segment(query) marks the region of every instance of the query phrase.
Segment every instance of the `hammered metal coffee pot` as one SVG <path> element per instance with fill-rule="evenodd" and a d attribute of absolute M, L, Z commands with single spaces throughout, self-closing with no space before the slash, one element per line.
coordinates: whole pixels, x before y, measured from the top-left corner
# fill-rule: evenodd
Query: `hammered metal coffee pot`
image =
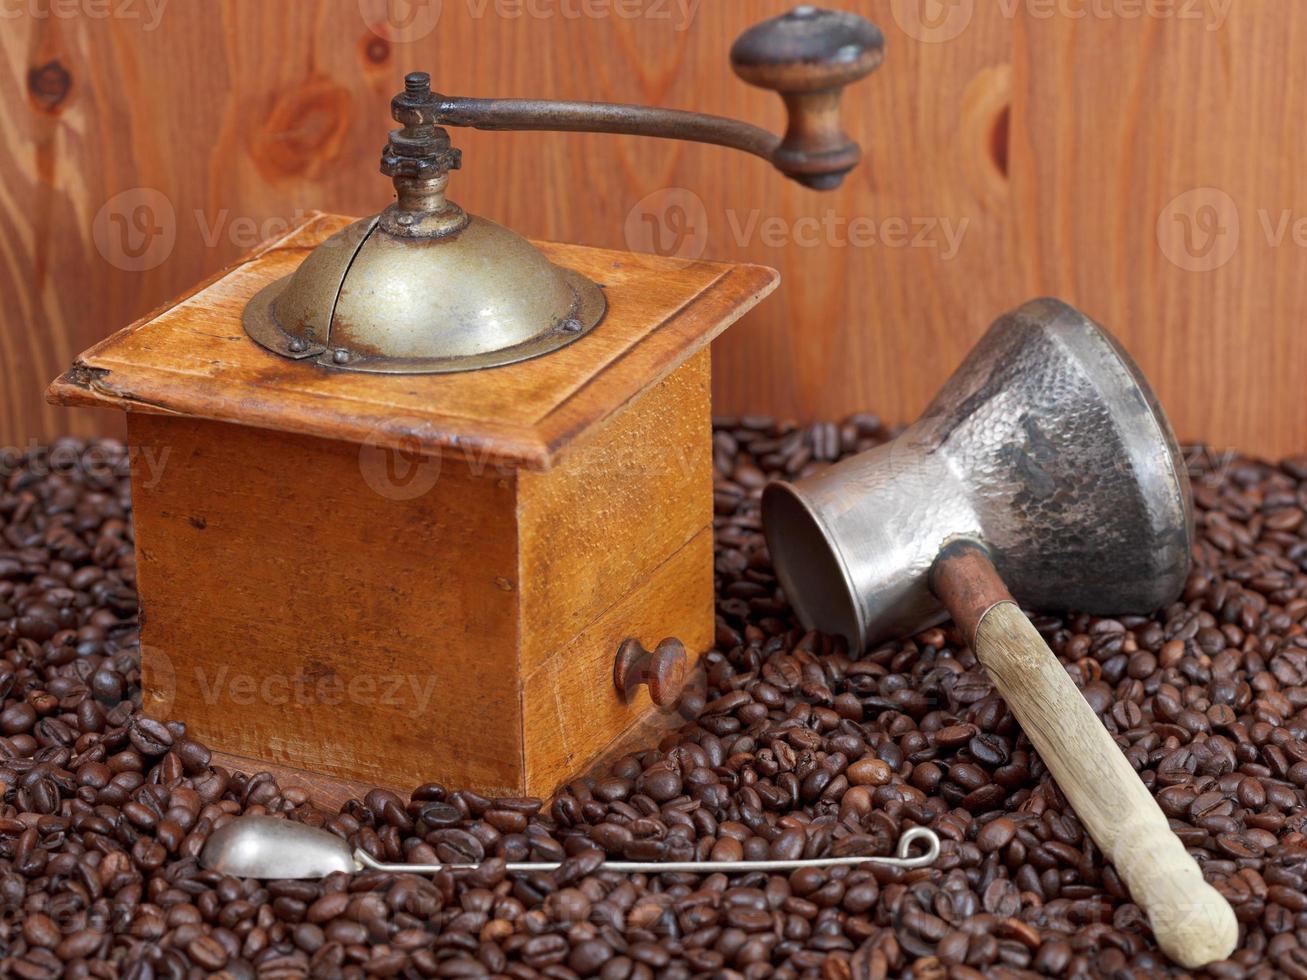
<path fill-rule="evenodd" d="M 445 196 L 450 172 L 461 167 L 461 152 L 452 146 L 445 126 L 468 126 L 485 130 L 552 130 L 641 135 L 717 144 L 759 156 L 799 183 L 819 191 L 837 187 L 861 157 L 859 147 L 840 127 L 840 100 L 844 86 L 867 75 L 881 63 L 884 43 L 880 30 L 858 15 L 803 6 L 744 31 L 730 50 L 734 71 L 747 82 L 780 93 L 790 120 L 783 137 L 738 120 L 672 109 L 603 103 L 461 98 L 432 93 L 427 73 L 410 73 L 390 109 L 403 128 L 392 132 L 381 157 L 381 172 L 394 180 L 397 201 L 384 211 L 349 226 L 319 246 L 293 274 L 264 288 L 247 305 L 242 322 L 249 337 L 275 354 L 332 368 L 389 373 L 444 373 L 499 366 L 550 353 L 585 336 L 600 322 L 607 308 L 601 287 L 581 274 L 554 265 L 524 238 L 493 222 L 466 213 Z"/>
<path fill-rule="evenodd" d="M 769 548 L 784 590 L 806 626 L 845 636 L 856 650 L 894 635 L 912 634 L 951 615 L 1085 827 L 1144 909 L 1163 952 L 1191 969 L 1230 956 L 1237 938 L 1237 923 L 1228 902 L 1210 886 L 1122 752 L 1012 597 L 1031 608 L 1114 614 L 1149 612 L 1178 598 L 1189 571 L 1193 516 L 1185 465 L 1169 424 L 1137 366 L 1106 331 L 1064 303 L 1045 298 L 1028 304 L 996 321 L 916 423 L 891 442 L 843 461 L 793 485 L 774 483 L 763 492 L 763 520 Z"/>

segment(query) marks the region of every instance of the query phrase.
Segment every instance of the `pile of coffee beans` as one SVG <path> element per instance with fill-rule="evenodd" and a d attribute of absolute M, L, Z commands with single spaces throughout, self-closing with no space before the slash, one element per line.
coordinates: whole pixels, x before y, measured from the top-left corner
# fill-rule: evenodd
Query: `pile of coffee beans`
<path fill-rule="evenodd" d="M 218 769 L 182 724 L 141 718 L 133 546 L 124 447 L 62 440 L 0 470 L 0 975 L 20 977 L 428 977 L 829 977 L 1144 976 L 1171 971 L 1115 870 L 1106 864 L 951 626 L 860 653 L 798 627 L 778 588 L 759 530 L 758 493 L 769 477 L 795 477 L 890 437 L 873 416 L 802 427 L 762 418 L 721 419 L 715 433 L 718 618 L 716 646 L 660 743 L 571 782 L 553 800 L 491 799 L 432 782 L 405 796 L 378 789 L 330 814 L 268 775 Z M 1194 449 L 1190 455 L 1198 517 L 1197 563 L 1180 601 L 1150 617 L 1041 616 L 1034 620 L 1240 921 L 1240 949 L 1208 972 L 1219 977 L 1307 977 L 1307 632 L 1307 458 L 1274 465 Z M 387 861 L 485 861 L 478 871 L 423 876 L 370 873 L 313 881 L 241 881 L 199 868 L 196 858 L 212 829 L 240 813 L 274 813 L 330 829 Z M 604 855 L 643 860 L 786 858 L 889 852 L 910 826 L 934 827 L 945 843 L 936 867 L 907 872 L 867 866 L 780 874 L 620 875 L 596 871 Z M 556 873 L 506 876 L 505 860 L 563 860 Z"/>

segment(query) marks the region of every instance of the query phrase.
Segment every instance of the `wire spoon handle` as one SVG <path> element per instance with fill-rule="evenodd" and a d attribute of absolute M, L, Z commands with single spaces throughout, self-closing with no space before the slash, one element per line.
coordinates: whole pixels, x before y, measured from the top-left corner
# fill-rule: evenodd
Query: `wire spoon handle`
<path fill-rule="evenodd" d="M 198 859 L 202 867 L 237 877 L 265 879 L 314 879 L 337 873 L 353 874 L 368 870 L 395 873 L 432 874 L 447 870 L 474 870 L 482 864 L 411 864 L 382 862 L 328 830 L 272 815 L 246 815 L 225 822 L 211 833 Z M 918 827 L 905 830 L 898 843 L 897 857 L 855 856 L 794 860 L 647 862 L 605 861 L 595 870 L 626 873 L 745 873 L 755 871 L 790 871 L 799 869 L 872 864 L 908 869 L 931 866 L 942 852 L 939 836 L 932 830 Z M 561 862 L 507 862 L 507 872 L 527 873 L 559 870 Z M 924 848 L 913 854 L 919 842 Z"/>
<path fill-rule="evenodd" d="M 938 835 L 928 828 L 914 827 L 904 832 L 899 841 L 896 856 L 853 856 L 787 860 L 647 862 L 604 861 L 597 870 L 603 872 L 638 873 L 742 873 L 755 871 L 772 872 L 843 866 L 853 866 L 871 863 L 903 869 L 912 869 L 930 866 L 938 859 L 942 847 Z M 480 864 L 396 864 L 380 862 L 361 849 L 354 849 L 354 859 L 365 868 L 373 871 L 427 874 L 447 870 L 474 870 Z M 556 871 L 562 866 L 560 862 L 510 862 L 505 865 L 507 872 L 529 873 Z M 924 849 L 918 854 L 912 854 L 916 842 L 924 842 Z"/>

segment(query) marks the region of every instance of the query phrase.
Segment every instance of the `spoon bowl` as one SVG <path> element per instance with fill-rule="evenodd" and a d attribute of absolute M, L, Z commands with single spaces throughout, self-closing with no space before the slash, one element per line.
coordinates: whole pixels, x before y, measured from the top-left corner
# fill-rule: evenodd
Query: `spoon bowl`
<path fill-rule="evenodd" d="M 198 860 L 202 866 L 234 877 L 253 878 L 305 879 L 322 878 L 334 872 L 354 873 L 362 870 L 348 842 L 329 831 L 281 818 L 257 815 L 249 815 L 232 820 L 210 834 Z"/>

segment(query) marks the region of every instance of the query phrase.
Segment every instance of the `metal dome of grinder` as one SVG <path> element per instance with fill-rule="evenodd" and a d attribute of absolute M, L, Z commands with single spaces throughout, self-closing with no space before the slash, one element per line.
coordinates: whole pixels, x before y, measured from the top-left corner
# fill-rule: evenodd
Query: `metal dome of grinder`
<path fill-rule="evenodd" d="M 996 320 L 918 420 L 889 443 L 839 462 L 794 484 L 775 482 L 763 491 L 763 528 L 780 583 L 804 625 L 847 637 L 853 651 L 890 637 L 910 635 L 951 616 L 1080 820 L 1146 913 L 1162 952 L 1189 969 L 1229 957 L 1237 940 L 1237 923 L 1229 903 L 1209 885 L 1124 755 L 1020 607 L 1108 614 L 1151 611 L 1178 598 L 1189 570 L 1193 522 L 1191 495 L 1183 459 L 1170 426 L 1141 372 L 1114 338 L 1084 315 L 1057 300 L 1040 298 Z"/>

